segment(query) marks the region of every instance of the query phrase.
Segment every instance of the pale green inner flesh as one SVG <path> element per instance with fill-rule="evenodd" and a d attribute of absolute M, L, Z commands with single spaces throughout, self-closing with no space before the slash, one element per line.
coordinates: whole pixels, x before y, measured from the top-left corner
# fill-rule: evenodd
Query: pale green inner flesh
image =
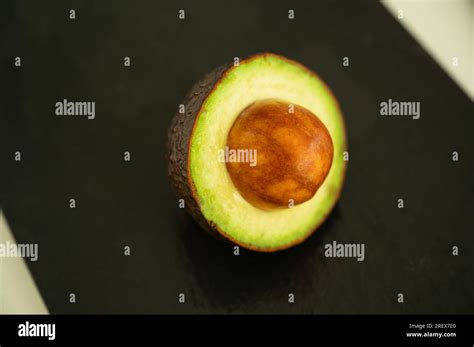
<path fill-rule="evenodd" d="M 276 248 L 291 244 L 304 237 L 322 221 L 335 204 L 343 182 L 345 139 L 343 118 L 327 87 L 316 77 L 300 66 L 273 55 L 264 55 L 242 63 L 238 66 L 231 68 L 215 89 L 204 102 L 191 139 L 190 152 L 190 173 L 202 212 L 206 219 L 216 224 L 220 230 L 239 242 L 257 248 Z M 243 198 L 233 184 L 226 168 L 226 164 L 218 161 L 219 149 L 225 149 L 228 133 L 237 117 L 244 108 L 256 100 L 269 98 L 278 99 L 305 107 L 317 116 L 324 123 L 332 137 L 334 149 L 334 157 L 331 169 L 325 181 L 313 198 L 292 208 L 267 211 L 254 207 Z"/>

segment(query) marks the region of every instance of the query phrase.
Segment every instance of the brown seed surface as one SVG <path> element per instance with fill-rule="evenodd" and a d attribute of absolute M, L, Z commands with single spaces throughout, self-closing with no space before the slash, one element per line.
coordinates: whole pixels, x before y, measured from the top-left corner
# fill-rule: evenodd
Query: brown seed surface
<path fill-rule="evenodd" d="M 235 161 L 227 160 L 226 165 L 230 176 L 234 184 L 244 198 L 253 205 L 262 209 L 288 208 L 291 201 L 296 205 L 311 199 L 323 182 L 330 170 L 333 158 L 333 144 L 330 134 L 322 122 L 310 111 L 300 106 L 273 99 L 257 100 L 241 112 L 228 134 L 227 145 L 229 153 L 233 153 Z M 256 154 L 256 160 L 252 165 L 251 158 L 250 153 Z"/>

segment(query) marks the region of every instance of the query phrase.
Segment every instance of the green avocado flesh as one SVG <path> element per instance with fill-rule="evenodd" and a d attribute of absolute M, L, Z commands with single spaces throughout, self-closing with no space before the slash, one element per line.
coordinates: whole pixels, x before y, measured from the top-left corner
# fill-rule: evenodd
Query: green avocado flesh
<path fill-rule="evenodd" d="M 300 242 L 308 236 L 324 221 L 337 201 L 343 184 L 346 164 L 343 158 L 343 153 L 346 149 L 345 126 L 337 102 L 328 88 L 316 75 L 298 63 L 273 54 L 261 54 L 243 61 L 227 70 L 204 101 L 194 125 L 190 141 L 188 163 L 189 176 L 197 202 L 204 217 L 210 223 L 224 236 L 245 247 L 262 251 L 284 249 Z M 225 148 L 229 131 L 242 110 L 255 101 L 262 99 L 275 99 L 302 106 L 309 110 L 321 120 L 329 131 L 333 142 L 334 152 L 332 166 L 324 182 L 310 200 L 287 209 L 263 210 L 255 207 L 244 199 L 234 185 L 226 168 L 226 164 L 218 160 L 217 153 Z"/>

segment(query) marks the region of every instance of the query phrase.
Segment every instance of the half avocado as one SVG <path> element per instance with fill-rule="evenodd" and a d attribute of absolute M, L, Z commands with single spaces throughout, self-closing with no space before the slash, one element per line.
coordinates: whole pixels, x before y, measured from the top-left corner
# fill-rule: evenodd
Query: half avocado
<path fill-rule="evenodd" d="M 194 85 L 174 118 L 169 132 L 168 145 L 169 175 L 179 198 L 184 199 L 186 208 L 199 224 L 212 234 L 252 250 L 270 252 L 285 249 L 302 242 L 325 220 L 336 203 L 343 185 L 346 165 L 343 154 L 346 150 L 346 138 L 344 120 L 336 100 L 327 86 L 315 73 L 296 62 L 275 54 L 266 53 L 255 55 L 236 64 L 219 67 Z"/>

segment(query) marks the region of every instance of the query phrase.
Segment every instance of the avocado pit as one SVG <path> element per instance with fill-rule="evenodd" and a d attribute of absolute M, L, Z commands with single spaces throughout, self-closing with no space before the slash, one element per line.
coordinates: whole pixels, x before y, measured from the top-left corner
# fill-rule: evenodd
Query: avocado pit
<path fill-rule="evenodd" d="M 256 165 L 251 165 L 247 162 L 226 162 L 226 166 L 233 183 L 240 193 L 249 203 L 261 209 L 268 210 L 291 207 L 304 202 L 312 198 L 324 181 L 329 172 L 333 159 L 333 142 L 327 129 L 318 117 L 304 107 L 275 99 L 256 100 L 239 114 L 228 135 L 227 142 L 228 150 L 255 150 L 257 155 Z"/>

